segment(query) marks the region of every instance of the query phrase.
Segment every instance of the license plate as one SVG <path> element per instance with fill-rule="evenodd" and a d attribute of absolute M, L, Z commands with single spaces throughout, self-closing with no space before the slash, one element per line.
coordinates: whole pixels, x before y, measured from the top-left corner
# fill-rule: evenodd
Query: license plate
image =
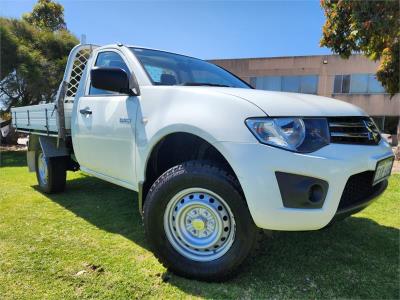
<path fill-rule="evenodd" d="M 384 180 L 390 176 L 392 168 L 394 161 L 394 157 L 390 157 L 380 161 L 377 163 L 373 181 L 373 185 L 374 185 Z"/>

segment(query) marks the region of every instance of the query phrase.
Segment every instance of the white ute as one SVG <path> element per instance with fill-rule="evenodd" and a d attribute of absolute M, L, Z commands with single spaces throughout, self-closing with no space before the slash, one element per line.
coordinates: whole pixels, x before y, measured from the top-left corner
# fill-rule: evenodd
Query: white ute
<path fill-rule="evenodd" d="M 36 171 L 39 187 L 45 193 L 62 192 L 65 187 L 67 170 L 78 170 L 139 193 L 139 209 L 143 215 L 146 234 L 154 253 L 165 266 L 182 276 L 208 281 L 223 280 L 233 275 L 255 245 L 259 229 L 295 231 L 318 230 L 337 220 L 360 211 L 386 189 L 394 157 L 389 144 L 382 138 L 373 120 L 359 108 L 341 101 L 312 95 L 254 90 L 247 84 L 222 68 L 198 59 L 162 51 L 118 44 L 99 47 L 92 45 L 78 45 L 71 52 L 57 97 L 52 103 L 22 107 L 12 109 L 13 125 L 18 131 L 30 134 L 27 156 L 30 171 Z"/>

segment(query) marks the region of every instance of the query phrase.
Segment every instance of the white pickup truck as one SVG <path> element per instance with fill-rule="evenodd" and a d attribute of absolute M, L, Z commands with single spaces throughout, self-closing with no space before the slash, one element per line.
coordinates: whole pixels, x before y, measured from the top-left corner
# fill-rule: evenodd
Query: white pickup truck
<path fill-rule="evenodd" d="M 13 125 L 17 130 L 30 134 L 27 156 L 30 171 L 36 171 L 39 187 L 47 193 L 64 191 L 67 170 L 80 170 L 96 177 L 138 192 L 140 211 L 143 215 L 146 234 L 154 253 L 165 266 L 180 275 L 207 281 L 222 280 L 233 275 L 255 245 L 259 228 L 273 230 L 300 231 L 321 229 L 336 220 L 360 211 L 386 189 L 393 161 L 393 153 L 374 123 L 361 109 L 341 101 L 312 95 L 254 90 L 247 84 L 229 72 L 213 64 L 190 57 L 152 49 L 117 44 L 100 47 L 92 45 L 78 45 L 71 52 L 57 98 L 53 103 L 22 107 L 12 109 Z"/>

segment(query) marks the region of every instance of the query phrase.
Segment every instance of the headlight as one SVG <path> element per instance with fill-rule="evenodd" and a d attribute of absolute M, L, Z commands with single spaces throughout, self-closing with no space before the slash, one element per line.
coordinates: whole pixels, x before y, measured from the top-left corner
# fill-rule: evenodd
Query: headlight
<path fill-rule="evenodd" d="M 259 141 L 262 143 L 292 151 L 306 153 L 315 151 L 330 143 L 329 142 L 329 132 L 327 120 L 324 118 L 309 118 L 284 117 L 280 118 L 251 118 L 246 120 L 246 125 Z"/>

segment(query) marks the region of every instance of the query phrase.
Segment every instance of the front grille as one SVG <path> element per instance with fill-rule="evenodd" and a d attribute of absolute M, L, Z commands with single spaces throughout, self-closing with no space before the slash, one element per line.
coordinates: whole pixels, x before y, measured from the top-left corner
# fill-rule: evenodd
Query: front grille
<path fill-rule="evenodd" d="M 344 209 L 361 203 L 377 192 L 380 188 L 383 183 L 383 181 L 373 186 L 372 184 L 374 175 L 374 171 L 368 171 L 360 173 L 351 176 L 347 182 L 340 200 L 338 210 Z"/>
<path fill-rule="evenodd" d="M 366 145 L 377 145 L 381 138 L 378 129 L 372 119 L 368 117 L 332 117 L 328 119 L 330 134 L 330 142 L 333 143 L 357 144 Z"/>

